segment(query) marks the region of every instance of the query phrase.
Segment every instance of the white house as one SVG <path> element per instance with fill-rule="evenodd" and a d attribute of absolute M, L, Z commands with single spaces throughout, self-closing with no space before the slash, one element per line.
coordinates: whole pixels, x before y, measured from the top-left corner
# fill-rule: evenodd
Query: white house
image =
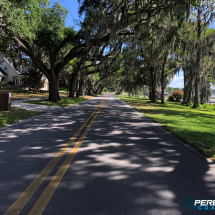
<path fill-rule="evenodd" d="M 0 82 L 5 82 L 7 83 L 11 81 L 14 83 L 14 86 L 24 86 L 26 76 L 28 76 L 28 67 L 20 66 L 18 69 L 13 66 L 13 63 L 8 61 L 9 60 L 4 57 L 1 57 L 0 60 Z M 49 84 L 48 79 L 44 76 L 43 75 L 42 81 L 44 81 L 44 87 L 40 89 L 42 90 L 49 90 Z"/>
<path fill-rule="evenodd" d="M 19 70 L 14 67 L 12 62 L 9 62 L 5 57 L 1 57 L 0 70 L 0 81 L 3 82 L 3 81 L 7 83 L 10 81 L 14 82 L 15 87 L 16 86 L 20 86 L 24 85 L 25 78 L 28 74 L 28 69 L 29 68 L 20 66 L 20 68 Z"/>

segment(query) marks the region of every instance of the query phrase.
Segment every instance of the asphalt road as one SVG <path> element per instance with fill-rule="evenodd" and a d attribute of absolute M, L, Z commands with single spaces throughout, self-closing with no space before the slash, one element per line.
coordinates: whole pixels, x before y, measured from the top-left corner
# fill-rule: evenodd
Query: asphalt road
<path fill-rule="evenodd" d="M 112 95 L 107 96 L 103 95 L 76 105 L 54 111 L 35 118 L 0 130 L 0 214 L 21 214 L 68 215 L 152 215 L 205 214 L 215 214 L 215 211 L 204 211 L 186 212 L 182 201 L 188 196 L 197 199 L 215 199 L 215 168 L 153 123 L 130 107 Z M 66 154 L 58 153 L 67 142 L 72 145 L 64 150 Z M 54 158 L 60 160 L 51 166 L 47 166 Z M 46 168 L 44 175 L 40 174 Z M 87 126 L 82 126 L 85 121 Z"/>

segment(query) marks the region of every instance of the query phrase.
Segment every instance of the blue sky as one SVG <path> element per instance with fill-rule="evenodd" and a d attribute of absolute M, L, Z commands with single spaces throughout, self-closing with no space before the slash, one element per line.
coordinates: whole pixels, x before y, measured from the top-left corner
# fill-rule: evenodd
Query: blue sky
<path fill-rule="evenodd" d="M 65 8 L 69 11 L 68 14 L 67 18 L 66 19 L 66 26 L 70 26 L 74 27 L 75 30 L 79 30 L 80 29 L 79 26 L 78 26 L 76 21 L 80 19 L 78 14 L 79 4 L 77 0 L 58 0 L 59 3 Z M 57 1 L 53 0 L 50 0 L 51 5 L 54 5 L 52 4 Z"/>

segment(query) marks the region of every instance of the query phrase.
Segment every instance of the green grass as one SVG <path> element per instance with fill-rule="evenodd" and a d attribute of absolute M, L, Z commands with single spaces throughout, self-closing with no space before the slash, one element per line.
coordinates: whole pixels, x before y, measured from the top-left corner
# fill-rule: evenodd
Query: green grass
<path fill-rule="evenodd" d="M 77 97 L 71 98 L 65 97 L 61 97 L 61 100 L 57 102 L 53 102 L 49 101 L 46 99 L 46 100 L 30 101 L 26 102 L 26 103 L 39 105 L 43 105 L 58 106 L 66 106 L 82 102 L 86 100 L 88 100 L 88 98 L 81 98 L 83 97 L 75 98 Z"/>
<path fill-rule="evenodd" d="M 9 89 L 1 88 L 0 91 L 7 91 L 11 92 L 12 100 L 19 100 L 31 98 L 46 97 L 50 96 L 48 91 L 34 92 L 26 90 L 13 89 Z M 59 93 L 61 97 L 65 97 L 69 94 L 64 91 L 61 92 Z"/>
<path fill-rule="evenodd" d="M 11 92 L 12 100 L 18 100 L 30 98 L 43 97 L 48 96 L 48 92 L 46 91 L 38 92 L 34 92 L 25 90 L 13 89 L 7 89 L 1 88 L 0 91 L 7 91 Z"/>
<path fill-rule="evenodd" d="M 12 108 L 11 111 L 0 111 L 0 126 L 3 126 L 11 124 L 19 121 L 25 119 L 30 118 L 34 116 L 40 115 L 41 114 L 45 112 L 30 111 L 22 109 L 16 108 Z"/>
<path fill-rule="evenodd" d="M 205 105 L 205 108 L 201 104 L 201 108 L 195 109 L 188 106 L 184 106 L 179 103 L 166 101 L 163 105 L 159 103 L 150 103 L 150 100 L 142 98 L 137 98 L 125 96 L 119 98 L 128 104 L 132 106 L 141 113 L 152 119 L 157 122 L 161 123 L 164 126 L 166 130 L 171 131 L 174 135 L 178 137 L 190 145 L 194 147 L 199 151 L 200 151 L 208 157 L 210 157 L 215 161 L 215 114 L 214 105 Z M 202 147 L 202 143 L 204 144 Z"/>
<path fill-rule="evenodd" d="M 68 93 L 68 89 L 64 88 L 60 88 L 59 91 L 61 93 Z"/>

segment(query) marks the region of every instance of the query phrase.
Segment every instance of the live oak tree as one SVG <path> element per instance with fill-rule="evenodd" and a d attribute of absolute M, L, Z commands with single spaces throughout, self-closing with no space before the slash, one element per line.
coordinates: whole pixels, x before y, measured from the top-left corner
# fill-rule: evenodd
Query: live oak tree
<path fill-rule="evenodd" d="M 67 50 L 68 46 L 72 46 L 70 44 L 64 47 L 57 52 L 57 55 L 55 50 L 58 44 L 69 34 L 74 36 L 74 30 L 66 28 L 64 23 L 67 12 L 58 2 L 52 8 L 48 8 L 46 4 L 41 5 L 39 1 L 20 2 L 8 5 L 7 6 L 8 1 L 5 1 L 6 3 L 2 5 L 3 11 L 3 25 L 1 33 L 1 45 L 6 48 L 10 47 L 9 52 L 4 53 L 10 56 L 15 53 L 18 56 L 20 53 L 30 57 L 35 67 L 36 67 L 48 78 L 50 91 L 49 92 L 49 100 L 59 100 L 58 88 L 59 71 L 57 73 L 55 67 Z M 16 21 L 15 17 L 19 12 L 21 15 Z M 5 45 L 5 40 L 10 37 L 9 43 Z M 14 14 L 10 15 L 10 14 L 14 10 Z"/>
<path fill-rule="evenodd" d="M 17 8 L 22 11 L 21 23 L 28 23 L 29 29 L 23 31 L 24 27 L 20 24 L 20 28 L 14 27 L 17 22 L 13 22 L 10 16 L 8 18 L 5 11 L 1 20 L 2 40 L 9 34 L 13 41 L 11 48 L 17 46 L 21 52 L 25 53 L 26 56 L 30 57 L 34 64 L 49 80 L 50 86 L 49 99 L 55 101 L 60 99 L 58 92 L 58 87 L 59 75 L 65 66 L 73 59 L 83 57 L 90 62 L 92 58 L 96 61 L 109 58 L 110 54 L 104 55 L 106 48 L 113 50 L 127 40 L 132 39 L 132 35 L 138 36 L 138 32 L 144 27 L 146 31 L 159 25 L 164 16 L 180 15 L 182 13 L 189 14 L 190 2 L 182 0 L 168 1 L 153 1 L 137 0 L 133 1 L 125 0 L 96 1 L 92 0 L 81 1 L 80 13 L 85 13 L 85 18 L 82 24 L 82 28 L 79 32 L 75 32 L 71 29 L 66 29 L 64 24 L 66 12 L 59 4 L 55 4 L 53 8 L 47 8 L 45 3 L 33 1 L 37 7 L 41 6 L 39 15 L 31 8 L 28 0 L 19 8 L 20 0 L 17 4 Z M 30 16 L 36 25 L 32 27 L 29 24 L 31 20 L 26 18 Z M 3 12 L 6 6 L 1 4 L 1 11 Z M 133 30 L 130 29 L 129 25 L 133 25 Z M 11 22 L 13 27 L 8 27 Z M 6 5 L 10 8 L 10 3 Z M 47 25 L 51 26 L 46 29 Z M 48 42 L 46 45 L 44 41 Z"/>
<path fill-rule="evenodd" d="M 141 58 L 139 52 L 138 54 L 138 49 L 136 49 L 131 43 L 127 43 L 122 52 L 123 56 L 121 70 L 119 75 L 123 78 L 120 79 L 120 84 L 126 92 L 130 95 L 137 95 L 138 90 L 144 85 L 150 85 L 150 75 L 149 71 L 147 67 L 145 67 L 144 62 Z"/>
<path fill-rule="evenodd" d="M 198 0 L 196 5 L 191 8 L 191 14 L 188 20 L 190 28 L 189 28 L 188 32 L 185 32 L 184 45 L 184 52 L 187 51 L 189 55 L 190 61 L 190 67 L 189 67 L 192 77 L 190 77 L 190 81 L 194 80 L 195 97 L 194 102 L 194 107 L 200 107 L 200 95 L 201 79 L 201 75 L 203 71 L 203 66 L 204 58 L 209 54 L 210 50 L 213 46 L 215 41 L 215 33 L 209 34 L 207 33 L 208 27 L 214 20 L 214 10 L 215 0 L 210 0 L 206 1 Z"/>
<path fill-rule="evenodd" d="M 80 13 L 84 13 L 87 14 L 84 24 L 85 31 L 89 31 L 94 28 L 94 37 L 100 37 L 106 33 L 106 35 L 110 35 L 110 40 L 113 43 L 117 43 L 119 40 L 119 34 L 121 37 L 129 37 L 129 41 L 133 41 L 142 38 L 143 42 L 148 43 L 144 40 L 149 40 L 154 37 L 154 32 L 158 34 L 157 30 L 162 31 L 161 24 L 165 18 L 169 17 L 170 23 L 174 24 L 175 20 L 181 22 L 185 17 L 189 15 L 189 2 L 183 1 L 143 1 L 139 0 L 133 1 L 125 0 L 119 1 L 115 0 L 105 1 L 100 1 L 86 0 L 82 1 L 79 1 L 83 4 L 80 8 Z M 150 59 L 148 60 L 148 64 L 151 69 L 152 91 L 152 100 L 156 102 L 156 61 L 155 56 L 153 52 L 154 41 L 151 39 L 152 43 L 150 43 L 151 57 L 153 56 L 154 60 Z"/>
<path fill-rule="evenodd" d="M 8 50 L 10 47 L 10 52 L 4 54 L 17 54 L 21 52 L 30 57 L 33 63 L 49 80 L 49 99 L 55 101 L 60 99 L 58 91 L 59 74 L 68 63 L 71 60 L 78 57 L 84 57 L 90 59 L 95 55 L 90 53 L 90 48 L 86 49 L 86 45 L 83 41 L 85 37 L 83 32 L 76 33 L 72 28 L 65 28 L 65 19 L 67 12 L 59 3 L 55 3 L 53 7 L 46 7 L 46 5 L 41 6 L 38 2 L 34 4 L 40 8 L 38 15 L 35 10 L 30 10 L 32 5 L 27 3 L 20 6 L 18 2 L 13 8 L 10 3 L 8 4 L 1 4 L 1 11 L 4 11 L 1 21 L 1 46 Z M 14 26 L 19 22 L 13 21 L 20 10 L 22 12 L 19 21 L 21 22 L 17 30 Z M 15 9 L 16 13 L 13 15 L 7 15 Z M 9 36 L 11 41 L 5 45 L 5 40 L 6 42 Z M 37 15 L 41 18 L 35 18 L 36 22 L 33 18 Z M 30 24 L 31 18 L 33 21 L 31 26 Z M 101 54 L 99 58 L 104 58 Z M 27 28 L 25 33 L 24 28 Z M 29 5 L 30 9 L 27 9 Z M 99 57 L 97 57 L 98 61 Z"/>

